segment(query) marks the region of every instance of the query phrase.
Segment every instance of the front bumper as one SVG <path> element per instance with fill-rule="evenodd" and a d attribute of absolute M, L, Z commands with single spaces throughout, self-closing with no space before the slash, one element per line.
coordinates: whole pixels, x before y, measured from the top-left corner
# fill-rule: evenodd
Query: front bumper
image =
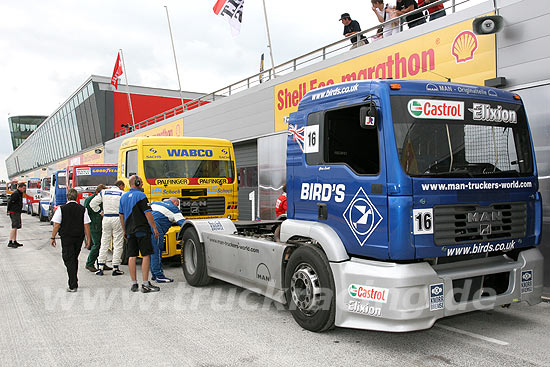
<path fill-rule="evenodd" d="M 380 262 L 353 258 L 349 261 L 331 264 L 336 290 L 336 326 L 342 327 L 397 332 L 404 332 L 430 328 L 439 318 L 477 310 L 489 310 L 501 305 L 522 301 L 527 301 L 531 306 L 540 302 L 543 286 L 543 257 L 537 247 L 520 252 L 517 261 L 504 256 L 499 256 L 432 266 L 428 263 L 400 264 Z M 490 288 L 488 284 L 497 284 Z"/>

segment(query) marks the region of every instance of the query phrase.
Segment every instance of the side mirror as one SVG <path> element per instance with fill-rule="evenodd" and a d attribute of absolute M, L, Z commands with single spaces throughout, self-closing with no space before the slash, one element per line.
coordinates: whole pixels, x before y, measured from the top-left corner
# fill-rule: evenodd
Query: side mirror
<path fill-rule="evenodd" d="M 376 113 L 377 115 L 376 105 L 374 101 L 370 101 L 369 104 L 360 108 L 360 124 L 361 128 L 366 129 L 376 129 Z"/>

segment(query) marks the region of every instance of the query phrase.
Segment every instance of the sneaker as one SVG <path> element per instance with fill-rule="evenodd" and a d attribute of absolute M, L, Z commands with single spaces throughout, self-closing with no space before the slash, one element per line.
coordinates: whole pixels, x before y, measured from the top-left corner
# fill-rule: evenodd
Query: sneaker
<path fill-rule="evenodd" d="M 139 288 L 138 284 L 134 284 L 132 285 L 130 290 L 133 292 L 138 292 Z"/>
<path fill-rule="evenodd" d="M 14 242 L 16 246 L 17 245 L 19 247 L 23 246 L 23 244 L 19 243 L 16 241 Z"/>
<path fill-rule="evenodd" d="M 169 283 L 174 281 L 174 279 L 169 278 L 164 275 L 159 275 L 161 276 L 153 276 L 152 279 L 158 283 Z"/>
<path fill-rule="evenodd" d="M 77 292 L 77 288 L 67 288 L 67 292 L 71 292 L 72 293 Z"/>
<path fill-rule="evenodd" d="M 107 266 L 105 263 L 104 268 L 103 270 L 108 271 L 113 270 L 113 268 L 108 266 L 108 264 Z"/>
<path fill-rule="evenodd" d="M 94 267 L 96 266 L 91 265 L 93 266 L 86 266 L 86 269 L 90 271 L 90 272 L 94 272 L 94 273 L 98 271 L 99 270 Z"/>
<path fill-rule="evenodd" d="M 7 246 L 10 248 L 17 248 L 19 247 L 16 243 L 12 242 L 9 242 Z"/>
<path fill-rule="evenodd" d="M 123 275 L 124 273 L 124 272 L 118 269 L 114 269 L 112 273 L 112 277 L 113 276 Z"/>
<path fill-rule="evenodd" d="M 94 273 L 99 276 L 103 276 L 104 274 L 103 270 L 101 269 L 98 270 Z"/>
<path fill-rule="evenodd" d="M 143 293 L 156 292 L 160 291 L 160 287 L 152 285 L 149 281 L 147 286 L 142 284 L 141 288 L 141 292 Z"/>

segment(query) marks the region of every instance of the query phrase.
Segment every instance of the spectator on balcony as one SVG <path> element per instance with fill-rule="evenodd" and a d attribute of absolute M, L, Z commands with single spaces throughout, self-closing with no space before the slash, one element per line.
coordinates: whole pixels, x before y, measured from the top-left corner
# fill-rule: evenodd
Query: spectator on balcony
<path fill-rule="evenodd" d="M 411 12 L 418 8 L 418 4 L 417 4 L 416 0 L 397 0 L 396 5 L 396 15 L 400 16 Z M 422 24 L 426 23 L 425 18 L 422 12 L 419 12 L 414 14 L 406 16 L 405 19 L 408 25 L 409 29 Z"/>
<path fill-rule="evenodd" d="M 357 21 L 351 19 L 349 13 L 342 13 L 340 20 L 344 25 L 344 29 L 343 34 L 345 37 L 349 37 L 360 32 L 361 32 L 361 27 Z M 368 44 L 368 41 L 364 35 L 361 35 L 358 43 L 357 36 L 350 39 L 352 45 L 351 49 L 367 44 Z"/>
<path fill-rule="evenodd" d="M 428 8 L 429 17 L 429 21 L 433 21 L 434 20 L 442 17 L 446 15 L 446 12 L 443 4 L 439 4 Z M 436 2 L 438 0 L 418 0 L 418 6 L 421 7 L 425 5 Z"/>
<path fill-rule="evenodd" d="M 384 4 L 384 0 L 371 0 L 372 5 L 372 9 L 376 15 L 380 23 L 384 23 L 396 17 L 395 10 L 395 6 L 391 6 L 388 4 Z M 399 32 L 399 22 L 394 22 L 383 25 L 383 36 L 381 37 L 377 34 L 374 39 L 377 39 L 391 35 Z"/>

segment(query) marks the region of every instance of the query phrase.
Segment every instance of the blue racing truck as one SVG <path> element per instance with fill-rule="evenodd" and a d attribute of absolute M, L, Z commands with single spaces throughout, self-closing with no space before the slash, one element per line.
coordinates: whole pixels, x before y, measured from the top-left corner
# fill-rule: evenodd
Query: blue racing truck
<path fill-rule="evenodd" d="M 66 170 L 59 170 L 51 175 L 50 184 L 50 196 L 49 194 L 50 201 L 48 206 L 47 217 L 51 224 L 51 219 L 52 219 L 56 209 L 60 206 L 65 204 L 67 200 L 66 197 Z"/>
<path fill-rule="evenodd" d="M 437 319 L 474 310 L 486 310 L 520 301 L 533 305 L 542 300 L 543 258 L 537 247 L 541 241 L 542 208 L 533 146 L 524 106 L 519 96 L 502 90 L 470 85 L 442 82 L 402 80 L 373 80 L 338 84 L 310 91 L 301 100 L 298 111 L 290 115 L 287 144 L 287 173 L 288 219 L 280 224 L 280 239 L 272 233 L 276 221 L 234 222 L 224 218 L 186 221 L 179 234 L 183 242 L 182 267 L 187 281 L 194 286 L 205 285 L 214 277 L 257 292 L 287 305 L 297 323 L 310 331 L 324 331 L 334 326 L 400 332 L 430 328 Z"/>

